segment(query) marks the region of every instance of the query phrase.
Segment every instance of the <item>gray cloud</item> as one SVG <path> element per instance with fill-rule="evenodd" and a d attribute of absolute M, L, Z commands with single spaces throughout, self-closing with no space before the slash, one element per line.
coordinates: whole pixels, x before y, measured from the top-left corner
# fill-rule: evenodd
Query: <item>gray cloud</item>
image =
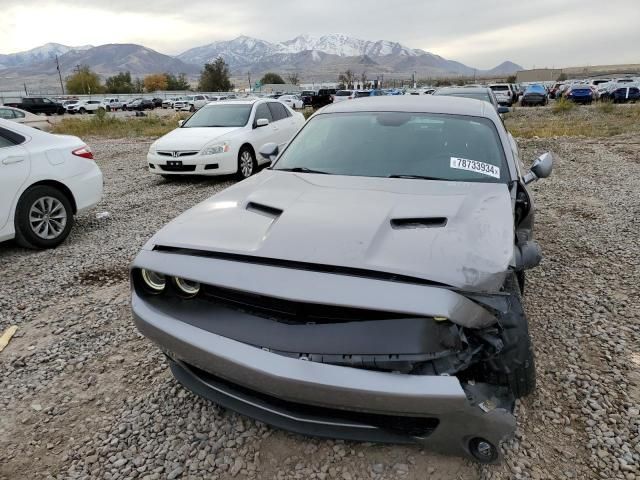
<path fill-rule="evenodd" d="M 4 22 L 12 22 L 12 11 L 31 11 L 34 17 L 47 11 L 48 23 L 44 24 L 46 40 L 77 44 L 134 41 L 169 54 L 176 54 L 191 47 L 244 34 L 271 41 L 282 41 L 303 33 L 315 34 L 340 33 L 371 40 L 384 39 L 397 41 L 481 68 L 491 67 L 507 59 L 526 66 L 559 66 L 640 62 L 640 30 L 636 24 L 640 16 L 640 2 L 636 0 L 610 0 L 604 3 L 599 0 L 539 0 L 533 2 L 458 0 L 401 0 L 385 5 L 363 0 L 327 0 L 312 3 L 295 0 L 280 0 L 276 3 L 253 0 L 192 0 L 187 2 L 176 0 L 156 0 L 147 3 L 128 0 L 111 0 L 107 2 L 87 2 L 83 0 L 2 0 Z M 102 18 L 107 15 L 125 19 L 134 15 L 145 23 L 163 25 L 159 29 L 141 28 L 134 24 L 121 24 L 111 32 L 97 34 L 89 28 L 62 35 L 60 25 L 75 12 Z M 4 53 L 34 47 L 25 43 L 16 27 L 0 33 L 0 48 Z M 46 5 L 60 13 L 60 19 L 53 19 Z"/>

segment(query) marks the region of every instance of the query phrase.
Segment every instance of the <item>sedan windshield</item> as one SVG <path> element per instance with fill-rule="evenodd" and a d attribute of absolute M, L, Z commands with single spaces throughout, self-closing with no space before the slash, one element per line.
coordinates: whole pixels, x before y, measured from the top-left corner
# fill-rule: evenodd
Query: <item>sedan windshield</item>
<path fill-rule="evenodd" d="M 209 105 L 202 108 L 195 113 L 183 124 L 182 128 L 211 127 L 240 127 L 245 126 L 248 122 L 252 106 L 248 104 L 225 104 L 221 103 L 219 104 Z"/>
<path fill-rule="evenodd" d="M 503 149 L 495 125 L 488 119 L 468 116 L 418 113 L 386 112 L 355 112 L 347 113 L 318 115 L 311 120 L 282 154 L 272 169 L 314 173 L 376 177 L 391 177 L 478 182 L 507 182 L 509 177 Z"/>

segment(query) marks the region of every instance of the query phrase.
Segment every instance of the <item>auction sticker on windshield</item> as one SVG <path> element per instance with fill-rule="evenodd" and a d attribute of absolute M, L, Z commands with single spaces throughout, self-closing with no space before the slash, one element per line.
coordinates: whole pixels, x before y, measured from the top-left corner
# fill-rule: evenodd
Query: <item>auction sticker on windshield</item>
<path fill-rule="evenodd" d="M 454 169 L 464 170 L 493 177 L 499 179 L 500 177 L 500 168 L 491 164 L 478 161 L 461 158 L 451 157 L 450 167 Z"/>

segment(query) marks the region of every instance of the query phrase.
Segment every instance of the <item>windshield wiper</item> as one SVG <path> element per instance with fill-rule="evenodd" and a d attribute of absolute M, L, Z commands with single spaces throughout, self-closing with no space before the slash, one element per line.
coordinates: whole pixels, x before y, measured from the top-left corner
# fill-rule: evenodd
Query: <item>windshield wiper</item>
<path fill-rule="evenodd" d="M 303 173 L 324 174 L 331 174 L 328 172 L 317 170 L 310 169 L 306 167 L 293 167 L 291 168 L 285 168 L 273 169 L 276 170 Z"/>
<path fill-rule="evenodd" d="M 390 175 L 386 178 L 393 178 L 410 179 L 414 179 L 433 180 L 444 180 L 444 179 L 436 177 L 417 175 L 395 174 L 397 175 Z"/>

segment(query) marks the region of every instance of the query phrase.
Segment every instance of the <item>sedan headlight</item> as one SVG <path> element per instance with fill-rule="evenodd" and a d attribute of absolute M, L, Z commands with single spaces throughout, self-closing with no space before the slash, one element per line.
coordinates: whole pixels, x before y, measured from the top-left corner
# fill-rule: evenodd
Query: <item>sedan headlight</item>
<path fill-rule="evenodd" d="M 212 155 L 224 153 L 228 152 L 230 148 L 228 142 L 223 143 L 206 147 L 201 151 L 201 155 Z"/>

